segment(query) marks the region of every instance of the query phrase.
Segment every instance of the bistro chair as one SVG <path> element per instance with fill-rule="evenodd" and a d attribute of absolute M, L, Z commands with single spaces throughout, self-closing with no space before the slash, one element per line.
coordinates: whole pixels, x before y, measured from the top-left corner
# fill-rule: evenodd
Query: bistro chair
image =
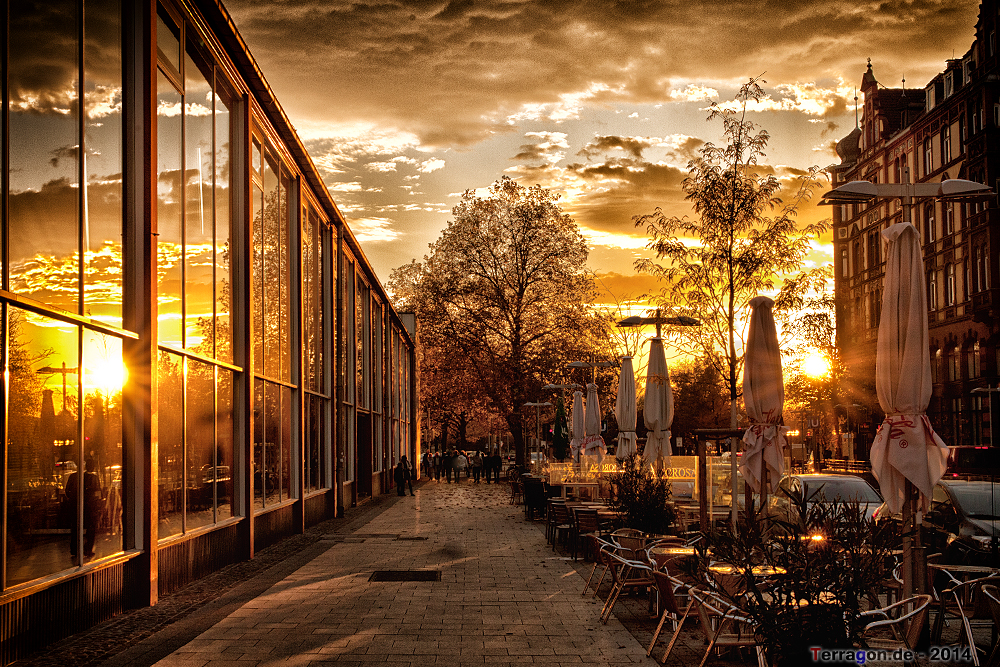
<path fill-rule="evenodd" d="M 596 571 L 599 566 L 604 565 L 604 569 L 594 591 L 594 596 L 596 597 L 609 568 L 609 554 L 618 547 L 613 543 L 596 536 L 595 535 L 592 539 L 596 548 L 595 553 L 594 565 L 589 576 L 581 595 L 585 595 L 589 589 L 591 582 Z"/>
<path fill-rule="evenodd" d="M 670 654 L 683 625 L 688 616 L 693 605 L 693 598 L 687 595 L 688 602 L 682 615 L 676 594 L 680 590 L 685 589 L 686 585 L 664 572 L 653 570 L 651 574 L 656 585 L 657 595 L 660 608 L 660 618 L 647 651 L 647 657 L 651 654 L 666 620 L 671 620 L 673 635 L 660 662 L 665 663 Z"/>
<path fill-rule="evenodd" d="M 989 598 L 981 592 L 984 586 L 996 587 L 1000 582 L 1000 576 L 988 576 L 959 583 L 941 593 L 942 603 L 939 608 L 941 614 L 952 613 L 960 619 L 959 638 L 960 643 L 967 642 L 970 649 L 973 665 L 980 665 L 972 627 L 993 627 L 993 617 Z"/>
<path fill-rule="evenodd" d="M 993 635 L 995 638 L 1000 630 L 1000 591 L 995 584 L 984 584 L 980 589 L 980 593 L 985 599 L 990 610 L 990 614 L 993 621 Z M 990 655 L 986 664 L 990 667 L 995 667 L 1000 666 L 1000 641 L 995 641 Z"/>
<path fill-rule="evenodd" d="M 608 565 L 612 574 L 613 586 L 602 610 L 600 619 L 603 624 L 607 623 L 613 611 L 614 606 L 624 590 L 648 589 L 656 585 L 652 576 L 652 569 L 648 564 L 627 558 L 621 554 L 627 550 L 617 549 L 608 553 L 609 558 Z"/>
<path fill-rule="evenodd" d="M 917 643 L 926 620 L 929 607 L 932 601 L 932 595 L 920 594 L 892 604 L 880 609 L 863 612 L 859 615 L 860 619 L 872 618 L 859 634 L 862 647 L 894 650 L 899 649 L 915 650 Z"/>
<path fill-rule="evenodd" d="M 742 610 L 709 591 L 693 587 L 689 592 L 699 616 L 699 625 L 707 643 L 707 649 L 698 667 L 703 667 L 714 649 L 725 647 L 753 647 L 756 651 L 758 667 L 768 667 L 763 646 L 757 641 L 752 621 Z"/>
<path fill-rule="evenodd" d="M 565 503 L 564 500 L 556 498 L 549 498 L 547 502 L 546 521 L 546 538 L 547 542 L 551 542 L 555 532 L 556 514 L 553 506 L 557 503 Z"/>
<path fill-rule="evenodd" d="M 549 506 L 550 512 L 554 513 L 553 534 L 552 545 L 555 552 L 561 536 L 563 542 L 568 544 L 572 527 L 570 512 L 565 502 L 550 502 Z"/>
<path fill-rule="evenodd" d="M 597 509 L 583 508 L 576 508 L 572 510 L 574 527 L 570 535 L 573 559 L 577 559 L 578 551 L 582 551 L 585 559 L 592 554 L 596 560 L 599 547 L 595 538 L 602 536 Z"/>
<path fill-rule="evenodd" d="M 523 486 L 519 478 L 515 476 L 508 475 L 508 482 L 510 486 L 511 494 L 509 504 L 514 505 L 520 505 L 523 501 Z"/>
<path fill-rule="evenodd" d="M 645 554 L 646 540 L 645 535 L 641 530 L 630 528 L 621 528 L 611 533 L 611 539 L 619 546 L 628 552 L 627 557 L 633 560 L 645 560 L 646 556 Z"/>

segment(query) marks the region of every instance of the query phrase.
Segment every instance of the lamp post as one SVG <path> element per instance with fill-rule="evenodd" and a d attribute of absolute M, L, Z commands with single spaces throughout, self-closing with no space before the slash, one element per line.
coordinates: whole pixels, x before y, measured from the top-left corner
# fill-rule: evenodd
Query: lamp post
<path fill-rule="evenodd" d="M 823 195 L 820 205 L 830 205 L 867 202 L 877 199 L 901 199 L 905 217 L 912 223 L 912 207 L 914 198 L 933 198 L 943 201 L 969 201 L 982 199 L 993 195 L 993 190 L 986 185 L 962 179 L 950 179 L 939 182 L 911 183 L 909 167 L 903 169 L 902 183 L 874 183 L 867 181 L 852 181 L 833 189 Z M 922 592 L 926 585 L 926 557 L 922 543 L 921 513 L 917 509 L 913 483 L 907 479 L 905 485 L 905 500 L 903 508 L 903 596 L 908 597 L 915 592 Z"/>
<path fill-rule="evenodd" d="M 538 443 L 540 439 L 540 411 L 542 407 L 551 407 L 551 402 L 528 402 L 523 404 L 523 407 L 534 407 L 536 414 L 536 429 L 535 446 L 538 447 Z M 529 465 L 531 461 L 530 451 L 529 454 Z"/>

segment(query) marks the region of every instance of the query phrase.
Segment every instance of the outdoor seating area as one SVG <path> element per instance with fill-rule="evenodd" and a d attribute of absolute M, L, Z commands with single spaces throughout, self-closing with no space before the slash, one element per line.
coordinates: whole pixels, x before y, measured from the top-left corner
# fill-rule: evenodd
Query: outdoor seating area
<path fill-rule="evenodd" d="M 814 612 L 839 609 L 840 602 L 832 592 L 820 595 L 817 599 L 777 603 L 782 593 L 782 580 L 793 575 L 781 567 L 762 565 L 748 569 L 741 564 L 716 561 L 702 534 L 694 532 L 679 536 L 660 536 L 621 526 L 621 519 L 604 502 L 570 501 L 551 496 L 546 502 L 545 516 L 533 520 L 545 524 L 545 535 L 553 551 L 564 554 L 586 581 L 580 595 L 591 595 L 603 601 L 596 619 L 605 625 L 614 616 L 637 634 L 652 658 L 669 665 L 670 655 L 680 639 L 687 646 L 702 644 L 701 665 L 725 658 L 726 664 L 767 665 L 779 664 L 755 620 L 751 597 L 760 594 L 773 605 L 784 606 L 788 613 L 799 613 L 813 605 Z M 857 649 L 916 649 L 922 633 L 941 654 L 941 660 L 963 661 L 975 665 L 1000 665 L 1000 643 L 996 639 L 1000 624 L 1000 568 L 940 565 L 932 558 L 927 591 L 903 598 L 897 577 L 890 575 L 864 595 L 852 646 Z M 892 550 L 889 571 L 898 575 L 902 553 Z M 747 586 L 747 575 L 754 577 L 752 589 Z"/>

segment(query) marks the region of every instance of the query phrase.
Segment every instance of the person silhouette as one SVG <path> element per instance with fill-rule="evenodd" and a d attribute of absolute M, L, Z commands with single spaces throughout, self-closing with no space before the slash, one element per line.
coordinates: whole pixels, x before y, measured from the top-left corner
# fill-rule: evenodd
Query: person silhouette
<path fill-rule="evenodd" d="M 99 477 L 95 470 L 96 465 L 92 457 L 85 458 L 84 476 L 83 503 L 84 552 L 85 557 L 93 557 L 97 530 L 102 506 L 103 496 Z M 66 483 L 65 494 L 70 510 L 70 524 L 71 528 L 70 553 L 74 558 L 77 554 L 79 539 L 78 505 L 79 499 L 78 472 L 70 473 Z"/>

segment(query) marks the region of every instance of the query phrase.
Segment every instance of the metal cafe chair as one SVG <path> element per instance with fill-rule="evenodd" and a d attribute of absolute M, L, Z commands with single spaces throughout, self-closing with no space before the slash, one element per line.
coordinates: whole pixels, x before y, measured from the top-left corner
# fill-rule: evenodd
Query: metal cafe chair
<path fill-rule="evenodd" d="M 954 613 L 961 621 L 959 641 L 967 642 L 971 652 L 972 661 L 974 665 L 979 666 L 979 658 L 973 634 L 973 625 L 989 627 L 993 625 L 993 618 L 989 598 L 982 594 L 983 587 L 988 586 L 996 587 L 1000 582 L 1000 576 L 986 576 L 957 584 L 941 593 L 942 602 L 939 608 L 939 614 Z"/>
<path fill-rule="evenodd" d="M 863 647 L 868 648 L 898 649 L 902 648 L 910 650 L 915 649 L 925 622 L 932 597 L 927 594 L 920 594 L 897 602 L 880 609 L 862 612 L 859 619 L 872 618 L 862 630 L 860 634 L 860 640 Z"/>
<path fill-rule="evenodd" d="M 626 590 L 633 590 L 641 588 L 648 589 L 656 585 L 652 576 L 652 569 L 648 564 L 638 561 L 629 559 L 620 554 L 620 550 L 609 551 L 609 569 L 612 574 L 613 586 L 602 610 L 600 619 L 604 625 L 609 620 L 615 605 L 622 592 Z"/>
<path fill-rule="evenodd" d="M 699 615 L 699 625 L 707 642 L 707 648 L 699 667 L 703 667 L 714 649 L 722 647 L 752 647 L 756 649 L 758 667 L 768 667 L 763 646 L 757 641 L 753 624 L 743 611 L 720 597 L 704 589 L 692 588 L 689 592 Z"/>
<path fill-rule="evenodd" d="M 1000 631 L 1000 591 L 995 584 L 986 584 L 980 587 L 980 593 L 984 598 L 989 608 L 991 617 L 993 621 L 993 635 L 995 638 Z M 995 667 L 1000 666 L 1000 641 L 996 641 L 986 664 L 990 667 Z"/>
<path fill-rule="evenodd" d="M 598 567 L 604 564 L 604 570 L 594 590 L 594 596 L 596 597 L 609 568 L 609 554 L 614 551 L 618 546 L 613 543 L 605 540 L 599 537 L 594 536 L 592 539 L 596 547 L 596 551 L 594 560 L 594 564 L 581 595 L 585 595 L 589 589 L 591 582 Z"/>
<path fill-rule="evenodd" d="M 668 658 L 694 603 L 693 598 L 687 595 L 688 603 L 682 615 L 681 614 L 676 595 L 677 591 L 687 587 L 682 582 L 661 571 L 653 570 L 652 575 L 657 591 L 658 599 L 661 609 L 659 622 L 653 634 L 652 640 L 647 650 L 647 657 L 651 654 L 666 620 L 671 620 L 673 635 L 660 662 L 665 663 Z"/>

